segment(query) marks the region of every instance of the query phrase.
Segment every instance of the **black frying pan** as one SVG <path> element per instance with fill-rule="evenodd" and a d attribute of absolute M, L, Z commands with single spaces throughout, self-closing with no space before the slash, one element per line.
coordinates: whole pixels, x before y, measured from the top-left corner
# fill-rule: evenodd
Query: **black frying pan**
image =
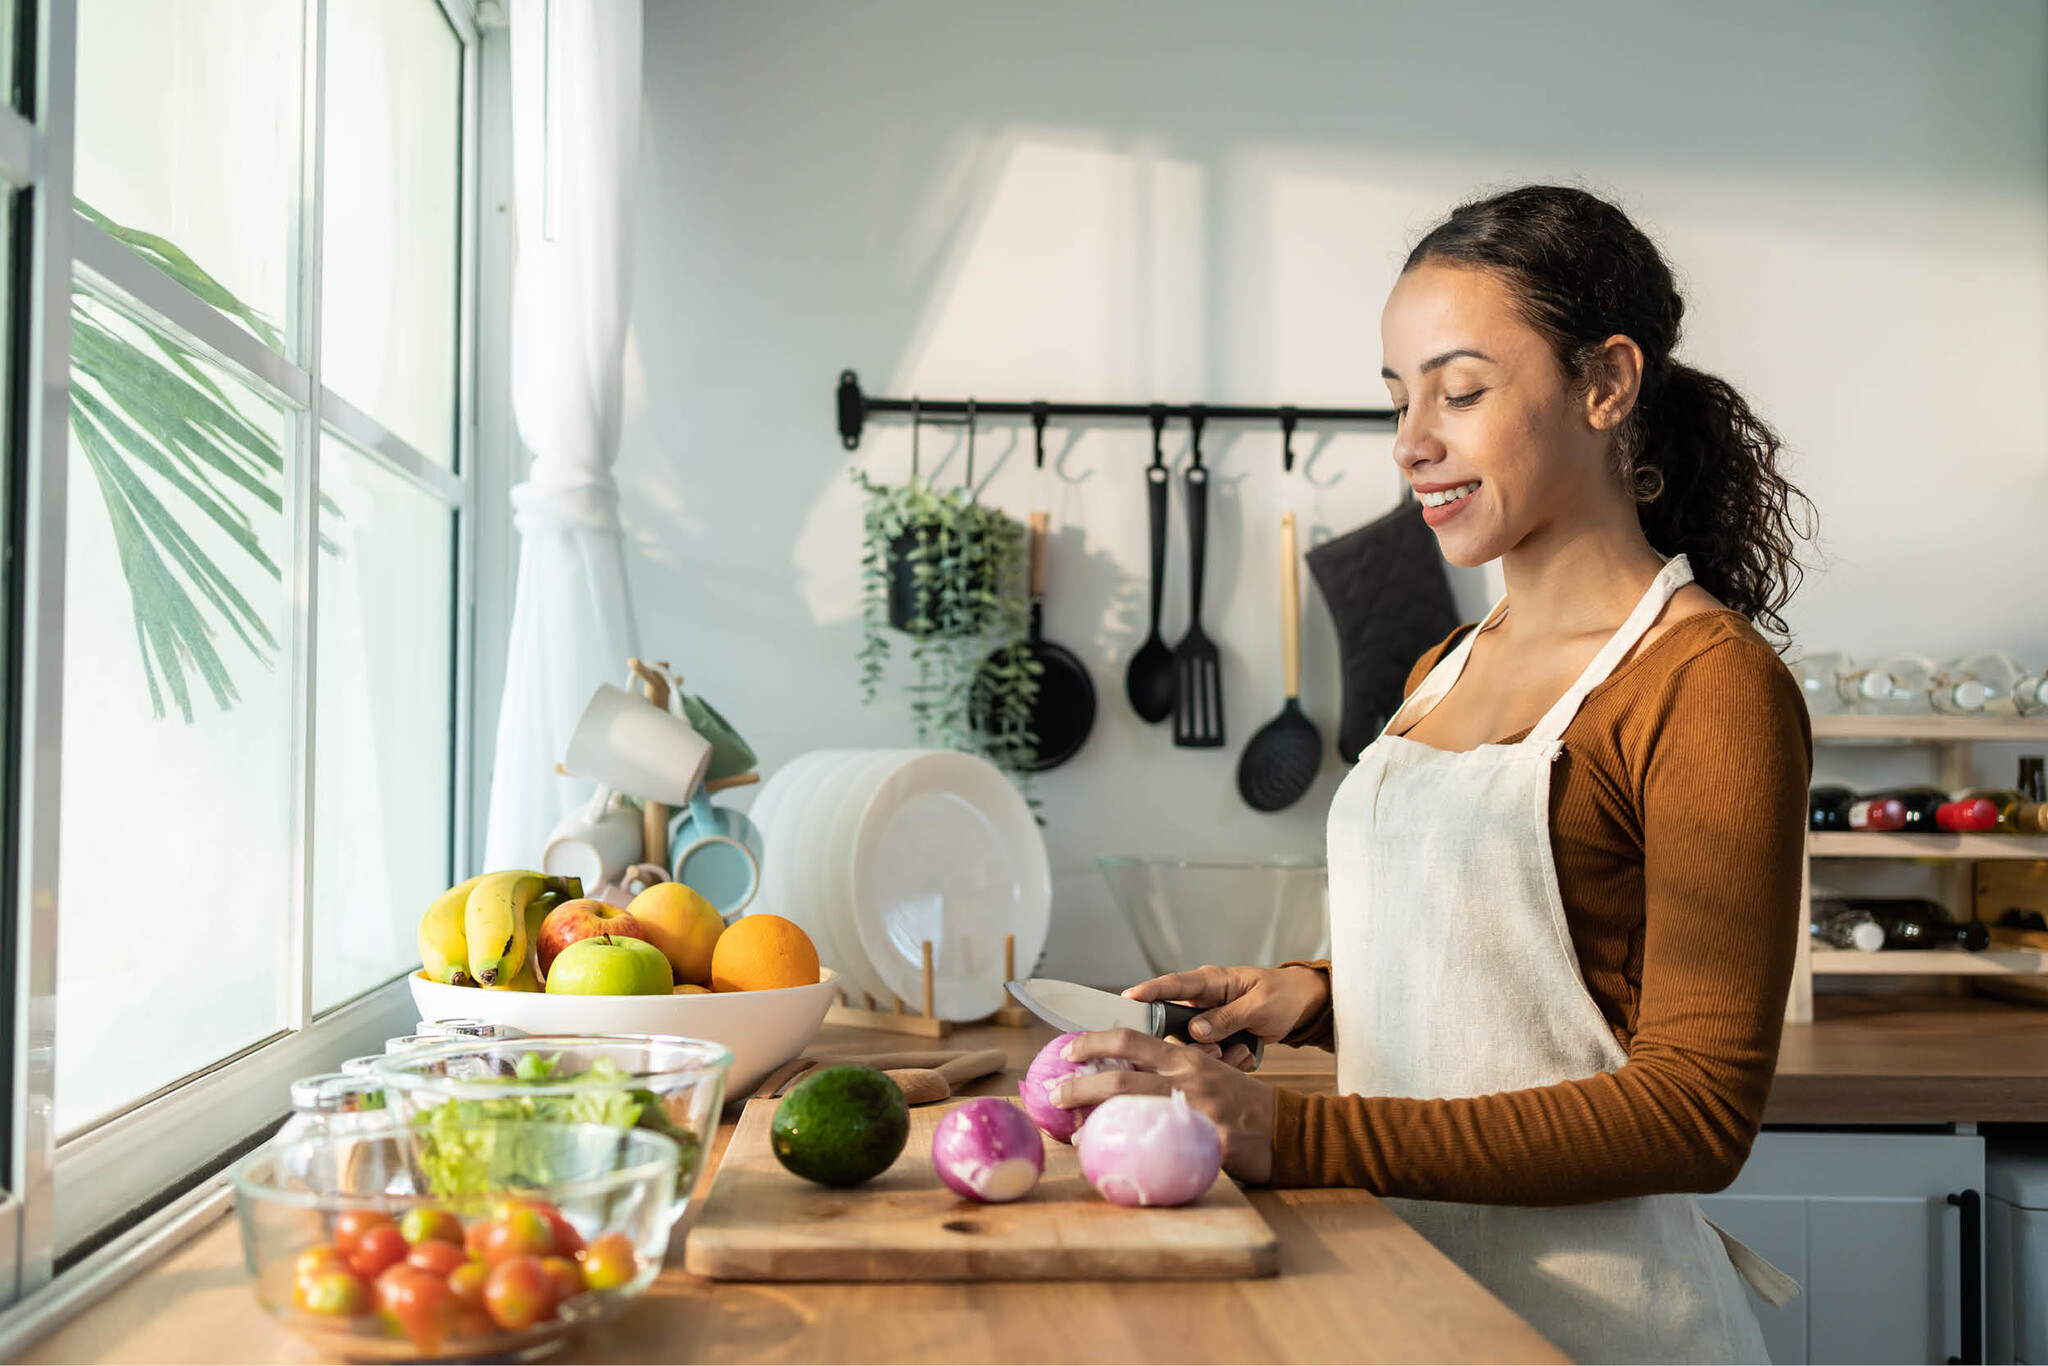
<path fill-rule="evenodd" d="M 1067 648 L 1043 639 L 1043 607 L 1048 513 L 1030 513 L 1029 548 L 1030 625 L 1025 649 L 1040 668 L 1036 698 L 1031 711 L 1030 728 L 1037 738 L 1034 756 L 1025 767 L 1032 772 L 1046 771 L 1067 761 L 1083 746 L 1091 730 L 1098 706 L 1092 680 L 1083 664 Z M 991 701 L 983 701 L 976 709 L 982 729 L 992 734 L 998 729 Z"/>

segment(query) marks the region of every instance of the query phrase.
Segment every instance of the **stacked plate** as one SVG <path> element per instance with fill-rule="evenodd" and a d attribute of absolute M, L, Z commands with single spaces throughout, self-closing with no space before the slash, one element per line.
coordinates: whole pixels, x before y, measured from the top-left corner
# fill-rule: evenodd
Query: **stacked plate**
<path fill-rule="evenodd" d="M 778 914 L 800 925 L 816 943 L 822 963 L 838 970 L 853 1005 L 868 997 L 884 1009 L 893 996 L 916 1008 L 922 997 L 922 943 L 933 948 L 935 1012 L 953 1022 L 980 1019 L 1004 1004 L 1004 939 L 1014 934 L 1017 968 L 1028 975 L 1044 946 L 1049 921 L 1050 871 L 1043 840 L 1029 807 L 1008 779 L 986 760 L 949 750 L 823 750 L 806 754 L 780 768 L 763 787 L 750 812 L 773 856 L 764 861 L 760 891 L 749 911 Z"/>

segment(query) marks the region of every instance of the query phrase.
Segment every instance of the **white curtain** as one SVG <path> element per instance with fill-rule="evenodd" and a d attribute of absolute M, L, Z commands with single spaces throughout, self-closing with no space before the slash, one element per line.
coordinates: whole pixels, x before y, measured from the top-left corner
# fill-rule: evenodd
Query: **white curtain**
<path fill-rule="evenodd" d="M 527 481 L 511 491 L 520 555 L 485 846 L 485 868 L 536 867 L 545 838 L 558 820 L 583 801 L 589 787 L 553 774 L 582 708 L 599 682 L 620 682 L 636 635 L 626 589 L 616 488 L 611 477 L 620 424 L 622 355 L 632 268 L 632 188 L 637 171 L 641 102 L 642 0 L 511 0 L 510 13 L 517 262 L 514 282 L 512 384 L 517 430 L 535 457 Z"/>

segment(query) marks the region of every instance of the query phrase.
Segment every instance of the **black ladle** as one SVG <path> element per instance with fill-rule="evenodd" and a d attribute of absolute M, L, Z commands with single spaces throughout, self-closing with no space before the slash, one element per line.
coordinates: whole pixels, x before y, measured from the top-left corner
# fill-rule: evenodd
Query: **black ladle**
<path fill-rule="evenodd" d="M 1147 723 L 1159 723 L 1172 715 L 1175 702 L 1176 671 L 1172 653 L 1159 632 L 1165 569 L 1169 471 L 1164 464 L 1161 442 L 1165 419 L 1163 411 L 1155 408 L 1151 416 L 1154 448 L 1152 465 L 1147 469 L 1150 535 L 1150 583 L 1149 634 L 1129 663 L 1126 678 L 1127 697 L 1134 712 Z"/>
<path fill-rule="evenodd" d="M 1239 759 L 1238 784 L 1242 799 L 1257 811 L 1274 812 L 1293 804 L 1308 792 L 1320 770 L 1323 757 L 1322 737 L 1313 722 L 1302 712 L 1299 702 L 1300 656 L 1296 527 L 1294 513 L 1286 512 L 1282 519 L 1282 644 L 1286 700 L 1282 711 L 1253 736 Z"/>

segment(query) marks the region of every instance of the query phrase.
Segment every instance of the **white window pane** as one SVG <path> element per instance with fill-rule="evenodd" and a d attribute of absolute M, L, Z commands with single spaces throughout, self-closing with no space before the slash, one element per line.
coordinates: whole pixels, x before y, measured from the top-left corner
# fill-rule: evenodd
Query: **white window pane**
<path fill-rule="evenodd" d="M 351 0 L 328 6 L 322 314 L 322 382 L 441 464 L 451 465 L 456 415 L 461 45 L 435 0 Z"/>
<path fill-rule="evenodd" d="M 74 311 L 73 438 L 69 477 L 55 1105 L 58 1131 L 67 1133 L 272 1034 L 283 1027 L 289 918 L 290 606 L 282 575 L 290 565 L 282 460 L 291 446 L 287 416 L 231 378 L 82 294 Z"/>
<path fill-rule="evenodd" d="M 75 175 L 77 203 L 124 228 L 153 234 L 194 263 L 242 307 L 222 310 L 281 351 L 288 353 L 290 286 L 295 265 L 295 208 L 300 198 L 299 160 L 302 120 L 302 5 L 294 0 L 79 0 Z M 197 281 L 145 244 L 142 253 L 190 286 Z"/>
<path fill-rule="evenodd" d="M 314 828 L 314 1010 L 324 1010 L 415 966 L 418 916 L 450 880 L 454 665 L 454 521 L 446 505 L 329 433 L 322 439 L 321 478 L 326 502 L 318 592 L 318 672 Z"/>

